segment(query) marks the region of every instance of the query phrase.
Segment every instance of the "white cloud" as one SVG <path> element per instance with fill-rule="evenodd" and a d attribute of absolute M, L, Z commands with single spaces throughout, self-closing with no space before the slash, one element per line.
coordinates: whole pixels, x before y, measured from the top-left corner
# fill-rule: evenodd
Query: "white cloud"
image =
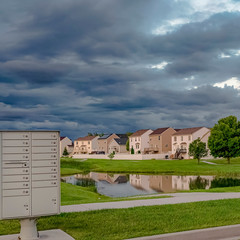
<path fill-rule="evenodd" d="M 192 75 L 192 76 L 184 78 L 184 80 L 189 81 L 190 80 L 194 80 L 195 78 L 196 77 Z"/>
<path fill-rule="evenodd" d="M 214 84 L 213 86 L 215 87 L 224 88 L 225 86 L 229 86 L 234 88 L 235 89 L 240 90 L 240 81 L 237 77 L 233 77 L 223 82 L 219 82 Z"/>
<path fill-rule="evenodd" d="M 161 70 L 165 69 L 165 67 L 171 62 L 169 62 L 164 61 L 160 63 L 155 65 L 151 65 L 150 68 L 153 69 L 157 69 Z"/>
<path fill-rule="evenodd" d="M 232 56 L 228 55 L 224 54 L 225 53 L 221 53 L 219 56 L 219 58 L 230 58 Z"/>
<path fill-rule="evenodd" d="M 173 31 L 185 24 L 189 23 L 190 21 L 189 19 L 185 18 L 175 18 L 177 19 L 173 19 L 166 21 L 165 22 L 165 23 L 152 31 L 153 34 L 158 35 L 164 35 Z"/>

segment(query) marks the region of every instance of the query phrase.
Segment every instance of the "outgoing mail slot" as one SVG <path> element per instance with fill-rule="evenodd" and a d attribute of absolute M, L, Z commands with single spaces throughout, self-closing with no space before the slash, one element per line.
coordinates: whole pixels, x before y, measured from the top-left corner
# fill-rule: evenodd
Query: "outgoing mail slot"
<path fill-rule="evenodd" d="M 30 194 L 30 190 L 28 189 L 12 189 L 10 190 L 3 190 L 3 195 L 4 197 L 19 196 L 28 196 Z"/>
<path fill-rule="evenodd" d="M 5 139 L 14 139 L 12 140 L 20 139 L 18 140 L 23 139 L 29 139 L 29 133 L 27 132 L 6 132 L 2 133 L 2 138 Z"/>
<path fill-rule="evenodd" d="M 29 175 L 12 175 L 8 176 L 3 176 L 3 182 L 17 182 L 24 181 L 29 182 L 30 178 Z"/>
<path fill-rule="evenodd" d="M 10 169 L 3 169 L 2 171 L 3 175 L 16 175 L 29 174 L 29 168 L 14 168 L 16 169 L 12 168 L 8 168 Z"/>
<path fill-rule="evenodd" d="M 33 147 L 38 146 L 57 146 L 57 142 L 58 144 L 57 140 L 53 140 L 55 139 L 51 140 L 32 140 L 32 145 Z"/>
<path fill-rule="evenodd" d="M 6 183 L 3 183 L 3 188 L 4 190 L 9 189 L 29 189 L 30 183 L 28 182 L 10 182 Z"/>
<path fill-rule="evenodd" d="M 26 154 L 3 154 L 3 161 L 17 161 L 15 160 L 19 161 L 18 160 L 20 161 L 25 160 L 29 160 L 30 158 L 29 154 L 28 153 Z"/>
<path fill-rule="evenodd" d="M 37 174 L 52 173 L 57 173 L 57 167 L 40 167 L 38 168 L 32 168 L 32 174 Z"/>
<path fill-rule="evenodd" d="M 43 161 L 33 161 L 32 163 L 32 167 L 42 167 L 55 166 L 56 168 L 57 164 L 57 160 L 45 160 Z"/>
<path fill-rule="evenodd" d="M 3 211 L 2 213 L 4 218 L 8 218 L 25 217 L 30 215 L 30 197 L 28 196 L 18 196 L 16 197 L 4 197 L 3 200 Z"/>
<path fill-rule="evenodd" d="M 53 174 L 55 173 L 51 174 L 36 174 L 32 175 L 32 180 L 35 181 L 49 180 L 53 180 L 57 179 L 57 174 Z"/>
<path fill-rule="evenodd" d="M 50 187 L 57 187 L 57 181 L 36 181 L 32 183 L 32 187 L 35 188 Z"/>
<path fill-rule="evenodd" d="M 3 162 L 3 168 L 24 168 L 29 167 L 29 162 L 23 161 L 16 161 L 18 162 L 13 161 L 9 161 L 7 162 Z"/>
<path fill-rule="evenodd" d="M 32 147 L 32 152 L 35 153 L 56 153 L 57 151 L 57 147 L 51 146 L 53 147 Z"/>
<path fill-rule="evenodd" d="M 49 153 L 47 154 L 32 154 L 32 160 L 49 160 L 54 159 L 54 160 L 56 159 L 57 161 L 57 153 Z"/>
<path fill-rule="evenodd" d="M 19 153 L 23 154 L 25 153 L 29 153 L 30 151 L 29 147 L 4 147 L 2 152 L 6 154 L 9 153 Z"/>
<path fill-rule="evenodd" d="M 3 145 L 5 147 L 15 147 L 19 146 L 20 147 L 24 147 L 29 146 L 29 140 L 3 140 L 2 146 Z"/>
<path fill-rule="evenodd" d="M 33 132 L 32 135 L 32 139 L 40 140 L 43 139 L 47 140 L 48 139 L 57 139 L 58 137 L 58 133 L 56 132 L 41 132 L 43 133 L 39 132 Z"/>

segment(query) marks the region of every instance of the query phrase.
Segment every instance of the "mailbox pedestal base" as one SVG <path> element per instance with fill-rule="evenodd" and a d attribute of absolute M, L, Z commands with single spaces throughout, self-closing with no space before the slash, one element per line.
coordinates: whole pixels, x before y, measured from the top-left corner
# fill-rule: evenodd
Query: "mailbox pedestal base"
<path fill-rule="evenodd" d="M 21 228 L 19 239 L 20 240 L 35 240 L 39 239 L 39 235 L 37 229 L 36 222 L 37 224 L 37 219 L 35 218 L 31 218 L 27 219 L 24 219 L 20 220 Z"/>

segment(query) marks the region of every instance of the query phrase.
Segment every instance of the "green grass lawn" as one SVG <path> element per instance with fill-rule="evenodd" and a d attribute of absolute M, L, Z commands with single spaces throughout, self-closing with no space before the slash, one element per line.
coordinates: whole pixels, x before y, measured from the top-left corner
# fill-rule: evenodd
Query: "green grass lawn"
<path fill-rule="evenodd" d="M 219 165 L 212 165 L 202 162 L 198 165 L 196 160 L 138 160 L 140 161 L 132 160 L 119 160 L 89 159 L 86 161 L 82 161 L 79 159 L 65 158 L 61 158 L 61 175 L 68 175 L 76 173 L 86 173 L 91 171 L 98 172 L 106 172 L 111 173 L 115 172 L 120 173 L 139 173 L 179 175 L 208 175 L 231 176 L 240 176 L 240 158 L 231 159 L 231 164 L 227 164 L 226 159 L 220 160 L 207 160 L 216 163 Z"/>
<path fill-rule="evenodd" d="M 222 200 L 181 204 L 143 207 L 139 207 L 127 209 L 103 210 L 78 213 L 68 213 L 50 217 L 43 217 L 38 220 L 38 230 L 54 229 L 59 228 L 71 235 L 71 236 L 77 240 L 117 240 L 143 236 L 153 235 L 174 232 L 197 229 L 220 226 L 240 223 L 240 199 L 232 199 L 228 200 Z M 0 235 L 19 233 L 20 229 L 18 221 L 14 220 L 5 221 L 0 221 Z"/>

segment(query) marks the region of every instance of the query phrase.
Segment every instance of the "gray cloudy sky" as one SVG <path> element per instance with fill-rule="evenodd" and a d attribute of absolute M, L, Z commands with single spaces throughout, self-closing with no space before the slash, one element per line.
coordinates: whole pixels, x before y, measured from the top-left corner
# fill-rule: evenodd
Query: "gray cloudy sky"
<path fill-rule="evenodd" d="M 212 127 L 219 118 L 231 115 L 239 117 L 240 81 L 240 1 L 234 0 L 114 0 L 52 0 L 46 1 L 24 0 L 2 1 L 0 11 L 0 111 L 1 129 L 59 129 L 62 133 L 74 139 L 87 134 L 87 132 L 122 133 L 143 128 L 153 129 L 170 126 L 177 128 L 200 126 Z"/>

